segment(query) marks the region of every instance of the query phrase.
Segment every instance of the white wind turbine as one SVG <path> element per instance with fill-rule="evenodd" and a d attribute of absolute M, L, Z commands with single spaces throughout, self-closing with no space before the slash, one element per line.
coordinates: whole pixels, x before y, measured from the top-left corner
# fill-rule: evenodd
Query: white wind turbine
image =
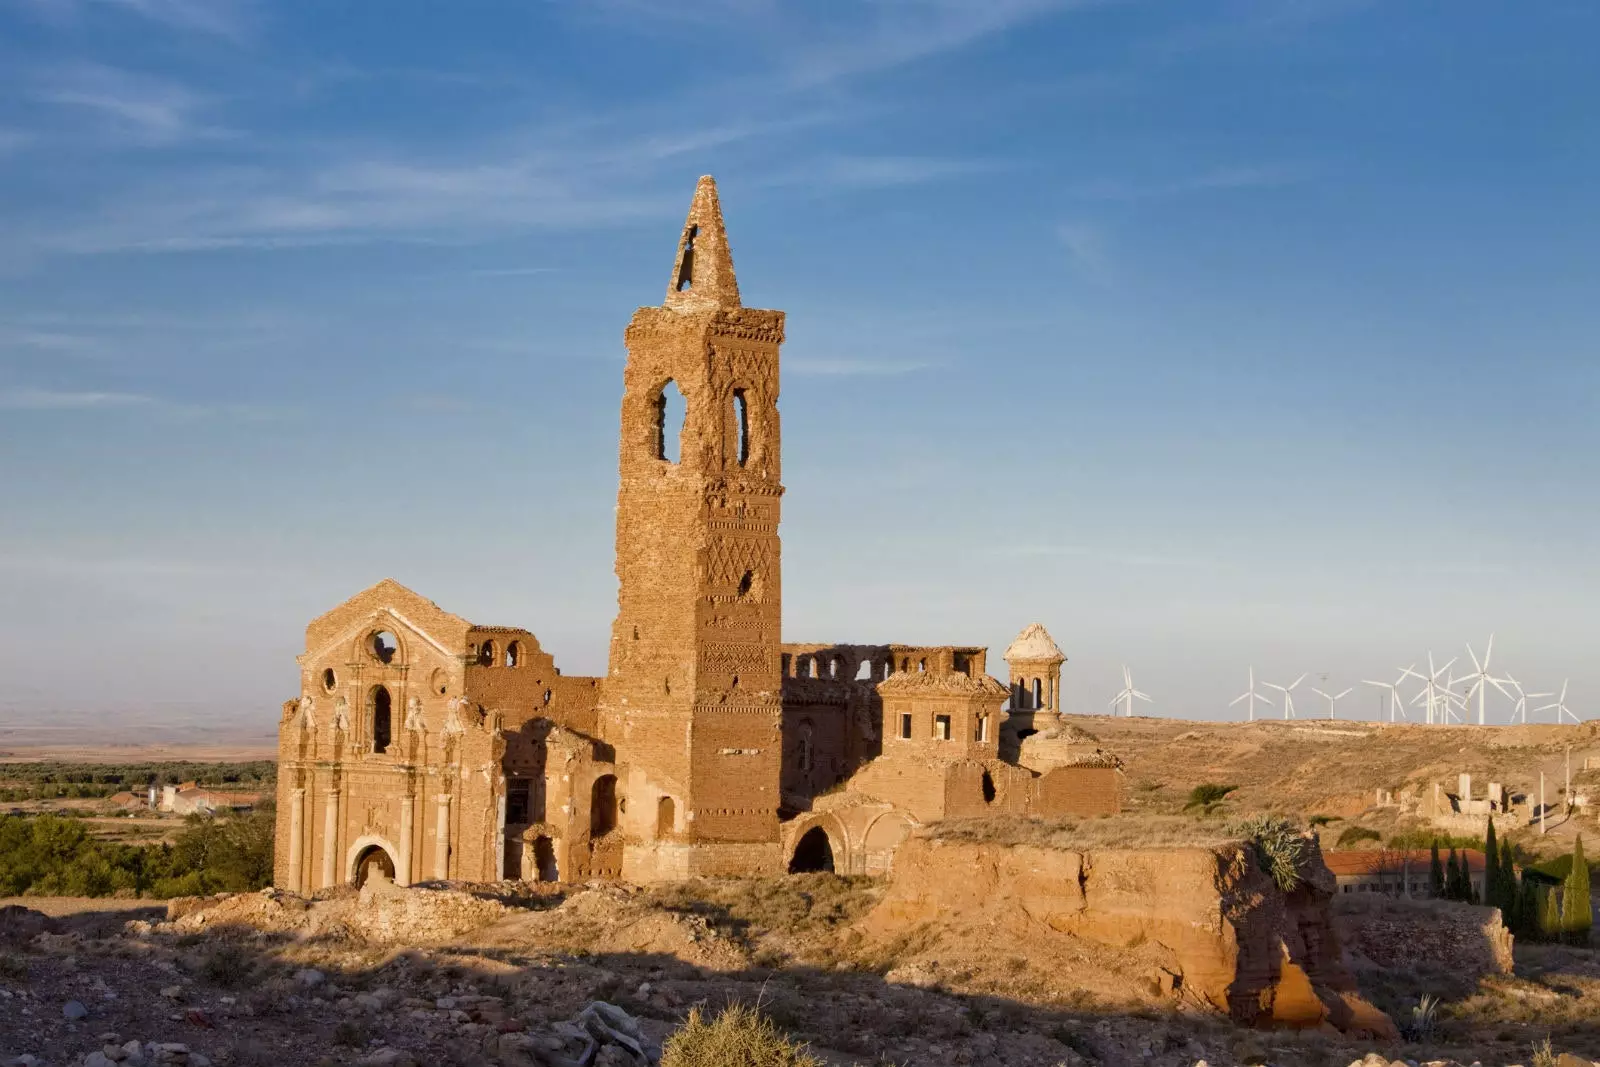
<path fill-rule="evenodd" d="M 1491 633 L 1484 657 L 1481 663 L 1469 643 L 1467 649 L 1475 667 L 1475 671 L 1459 680 L 1472 682 L 1464 696 L 1468 705 L 1475 694 L 1477 698 L 1477 725 L 1486 725 L 1486 693 L 1488 685 L 1492 685 L 1509 698 L 1513 695 L 1502 684 L 1507 680 L 1493 677 L 1489 672 L 1494 637 Z"/>
<path fill-rule="evenodd" d="M 1556 710 L 1556 722 L 1559 724 L 1564 716 L 1570 717 L 1575 724 L 1581 722 L 1578 718 L 1565 704 L 1569 680 L 1565 679 L 1556 702 L 1534 709 L 1537 711 Z"/>
<path fill-rule="evenodd" d="M 1440 675 L 1445 674 L 1456 661 L 1456 656 L 1441 667 L 1435 668 L 1433 656 L 1430 650 L 1428 654 L 1429 673 L 1426 677 L 1409 668 L 1403 673 L 1423 682 L 1423 689 L 1410 702 L 1414 705 L 1420 702 L 1425 703 L 1426 711 L 1426 722 L 1431 725 L 1446 723 L 1450 714 L 1448 700 L 1440 695 L 1447 691 L 1447 686 L 1440 684 Z M 1440 710 L 1440 703 L 1444 702 L 1444 710 Z"/>
<path fill-rule="evenodd" d="M 1349 694 L 1353 689 L 1347 688 L 1343 691 L 1337 694 L 1330 694 L 1314 687 L 1313 691 L 1329 701 L 1330 709 L 1329 719 L 1336 719 L 1336 706 L 1337 700 L 1341 699 Z"/>
<path fill-rule="evenodd" d="M 1230 702 L 1230 708 L 1242 702 L 1246 702 L 1249 722 L 1254 720 L 1254 709 L 1257 701 L 1271 706 L 1271 702 L 1267 697 L 1259 695 L 1256 691 L 1256 685 L 1253 673 L 1253 667 L 1249 667 L 1249 686 L 1246 692 L 1234 700 Z"/>
<path fill-rule="evenodd" d="M 1283 686 L 1272 683 L 1263 683 L 1266 687 L 1278 690 L 1283 694 L 1284 704 L 1284 719 L 1290 719 L 1295 717 L 1292 696 L 1292 691 L 1298 687 L 1308 676 L 1304 673 L 1288 686 Z"/>
<path fill-rule="evenodd" d="M 1132 681 L 1130 669 L 1124 664 L 1125 687 L 1109 704 L 1114 710 L 1119 703 L 1123 706 L 1123 715 L 1130 718 L 1133 713 L 1133 701 L 1137 699 L 1152 702 L 1150 697 L 1135 688 Z"/>
<path fill-rule="evenodd" d="M 1401 717 L 1406 717 L 1404 702 L 1398 692 L 1398 685 L 1410 674 L 1414 672 L 1415 664 L 1407 668 L 1402 668 L 1399 676 L 1394 683 L 1367 680 L 1362 683 L 1386 690 L 1388 694 L 1388 704 L 1391 723 L 1395 722 L 1397 708 Z"/>
<path fill-rule="evenodd" d="M 1527 693 L 1523 688 L 1514 678 L 1508 675 L 1506 679 L 1515 690 L 1517 694 L 1514 707 L 1508 722 L 1519 722 L 1523 725 L 1527 725 L 1528 700 L 1542 698 L 1554 695 L 1550 692 Z"/>

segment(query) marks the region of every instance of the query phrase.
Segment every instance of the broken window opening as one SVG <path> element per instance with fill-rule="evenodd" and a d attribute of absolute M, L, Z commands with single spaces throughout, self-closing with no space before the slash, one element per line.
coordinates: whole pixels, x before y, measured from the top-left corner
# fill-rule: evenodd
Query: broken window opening
<path fill-rule="evenodd" d="M 921 658 L 918 663 L 918 672 L 925 673 L 927 669 L 927 662 L 926 658 Z"/>
<path fill-rule="evenodd" d="M 676 291 L 683 292 L 691 290 L 693 282 L 694 242 L 698 234 L 698 225 L 690 225 L 686 230 L 683 238 L 679 274 L 675 284 Z"/>
<path fill-rule="evenodd" d="M 487 667 L 495 665 L 495 646 L 493 641 L 484 641 L 479 648 L 477 660 L 478 665 Z"/>
<path fill-rule="evenodd" d="M 802 656 L 797 663 L 797 677 L 807 679 L 812 676 L 812 659 L 808 656 Z"/>
<path fill-rule="evenodd" d="M 519 666 L 520 658 L 520 644 L 516 641 L 510 641 L 506 647 L 504 660 L 506 668 L 514 668 Z"/>
<path fill-rule="evenodd" d="M 531 806 L 531 781 L 527 779 L 510 779 L 507 788 L 506 825 L 523 825 L 528 823 Z"/>
<path fill-rule="evenodd" d="M 398 650 L 398 640 L 392 632 L 386 631 L 381 631 L 371 635 L 369 639 L 369 649 L 374 658 L 385 665 L 392 662 Z"/>
<path fill-rule="evenodd" d="M 654 401 L 656 412 L 655 457 L 671 464 L 679 464 L 681 456 L 681 439 L 687 416 L 687 401 L 680 385 L 670 378 L 661 388 Z M 675 427 L 677 432 L 668 434 L 669 427 Z"/>
<path fill-rule="evenodd" d="M 322 683 L 324 690 L 330 693 L 334 691 L 337 685 L 337 678 L 333 668 L 327 668 L 323 671 L 322 678 Z"/>
<path fill-rule="evenodd" d="M 1035 708 L 1044 708 L 1043 695 L 1042 681 L 1036 677 L 1032 683 L 1032 706 Z"/>
<path fill-rule="evenodd" d="M 986 803 L 993 803 L 997 794 L 995 784 L 989 771 L 985 769 L 982 775 L 982 793 Z"/>
<path fill-rule="evenodd" d="M 873 663 L 869 660 L 863 660 L 859 666 L 856 675 L 856 680 L 867 681 L 873 680 Z"/>
<path fill-rule="evenodd" d="M 372 730 L 373 752 L 377 754 L 385 753 L 391 742 L 392 728 L 392 698 L 387 688 L 380 686 L 374 689 L 372 697 Z"/>
<path fill-rule="evenodd" d="M 749 457 L 750 447 L 748 409 L 745 392 L 741 387 L 733 390 L 734 411 L 737 433 L 737 462 L 740 467 L 745 466 Z"/>
<path fill-rule="evenodd" d="M 534 859 L 539 881 L 554 882 L 560 879 L 553 844 L 551 838 L 542 835 L 534 839 Z"/>
<path fill-rule="evenodd" d="M 913 722 L 913 716 L 909 713 L 902 713 L 900 723 L 900 736 L 903 740 L 912 738 Z"/>
<path fill-rule="evenodd" d="M 950 740 L 951 736 L 951 717 L 948 715 L 937 715 L 935 718 L 935 736 L 937 740 L 944 741 Z"/>
<path fill-rule="evenodd" d="M 737 589 L 737 594 L 739 598 L 743 599 L 751 596 L 755 590 L 756 580 L 755 572 L 747 569 L 741 577 Z"/>

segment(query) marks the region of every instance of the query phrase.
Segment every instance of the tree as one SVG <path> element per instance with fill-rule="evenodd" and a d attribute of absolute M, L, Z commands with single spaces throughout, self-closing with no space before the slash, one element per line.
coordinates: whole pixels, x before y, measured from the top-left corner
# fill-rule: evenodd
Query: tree
<path fill-rule="evenodd" d="M 1446 892 L 1446 881 L 1439 850 L 1437 838 L 1431 845 L 1430 880 L 1430 895 L 1435 899 L 1444 897 Z"/>
<path fill-rule="evenodd" d="M 1503 908 L 1502 887 L 1500 883 L 1499 852 L 1494 822 L 1491 816 L 1488 820 L 1484 841 L 1485 870 L 1484 889 L 1484 903 L 1492 907 Z"/>
<path fill-rule="evenodd" d="M 1519 937 L 1537 939 L 1540 910 L 1540 901 L 1535 880 L 1524 874 L 1520 884 L 1512 927 L 1513 933 Z"/>
<path fill-rule="evenodd" d="M 1552 941 L 1559 939 L 1561 932 L 1561 917 L 1557 892 L 1552 888 L 1544 888 L 1538 924 L 1538 932 L 1541 940 Z"/>
<path fill-rule="evenodd" d="M 1581 834 L 1576 839 L 1571 868 L 1565 880 L 1561 921 L 1562 931 L 1566 939 L 1576 943 L 1587 943 L 1592 921 L 1590 905 L 1590 882 L 1587 864 L 1583 854 Z"/>
<path fill-rule="evenodd" d="M 1452 845 L 1448 853 L 1446 864 L 1446 875 L 1445 898 L 1454 901 L 1460 901 L 1464 899 L 1464 895 L 1458 855 L 1455 849 Z"/>
<path fill-rule="evenodd" d="M 1518 884 L 1511 844 L 1509 840 L 1501 841 L 1498 861 L 1500 882 L 1503 899 L 1502 909 L 1504 920 L 1509 926 L 1515 917 L 1515 911 L 1519 904 Z"/>

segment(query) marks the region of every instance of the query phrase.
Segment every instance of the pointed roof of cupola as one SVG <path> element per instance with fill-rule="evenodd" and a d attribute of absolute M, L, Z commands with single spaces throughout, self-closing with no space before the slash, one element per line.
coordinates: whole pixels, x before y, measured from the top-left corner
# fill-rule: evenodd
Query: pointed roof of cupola
<path fill-rule="evenodd" d="M 688 310 L 711 308 L 734 310 L 741 306 L 738 288 L 715 181 L 710 175 L 699 179 L 682 234 L 665 304 L 669 308 Z"/>
<path fill-rule="evenodd" d="M 1026 627 L 1011 644 L 1002 657 L 1009 663 L 1016 662 L 1035 662 L 1044 661 L 1056 663 L 1064 662 L 1067 658 L 1041 623 L 1033 623 Z"/>

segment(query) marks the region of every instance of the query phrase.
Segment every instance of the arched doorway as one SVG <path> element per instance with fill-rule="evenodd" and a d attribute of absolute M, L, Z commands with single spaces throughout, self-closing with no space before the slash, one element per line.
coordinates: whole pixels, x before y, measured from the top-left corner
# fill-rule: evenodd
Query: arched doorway
<path fill-rule="evenodd" d="M 552 840 L 547 835 L 534 838 L 533 851 L 538 881 L 554 882 L 559 880 L 559 872 Z"/>
<path fill-rule="evenodd" d="M 590 814 L 590 838 L 599 838 L 612 831 L 617 826 L 617 814 L 616 777 L 612 775 L 604 775 L 596 780 L 592 788 Z"/>
<path fill-rule="evenodd" d="M 378 845 L 370 845 L 357 856 L 355 867 L 355 884 L 358 888 L 366 885 L 369 880 L 375 877 L 391 882 L 395 879 L 395 869 L 393 860 L 385 849 Z"/>
<path fill-rule="evenodd" d="M 671 836 L 675 828 L 675 802 L 671 796 L 662 796 L 658 802 L 656 833 L 657 839 L 664 839 Z"/>
<path fill-rule="evenodd" d="M 834 850 L 826 831 L 819 825 L 807 831 L 798 841 L 788 867 L 789 873 L 817 872 L 822 871 L 831 872 L 835 870 Z"/>

